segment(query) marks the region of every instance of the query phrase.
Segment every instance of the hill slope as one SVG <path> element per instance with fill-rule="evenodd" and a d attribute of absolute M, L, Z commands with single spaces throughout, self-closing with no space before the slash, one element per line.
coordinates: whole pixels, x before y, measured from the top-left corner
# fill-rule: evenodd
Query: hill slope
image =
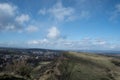
<path fill-rule="evenodd" d="M 116 58 L 112 57 L 110 57 L 94 54 L 80 53 L 71 52 L 67 53 L 63 53 L 61 57 L 54 63 L 54 66 L 46 70 L 46 71 L 40 78 L 40 80 L 120 80 L 120 60 Z"/>

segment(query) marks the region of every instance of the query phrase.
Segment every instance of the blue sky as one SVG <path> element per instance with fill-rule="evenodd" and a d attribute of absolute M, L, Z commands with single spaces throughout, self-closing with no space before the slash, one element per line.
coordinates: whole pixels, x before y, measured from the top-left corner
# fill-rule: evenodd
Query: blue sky
<path fill-rule="evenodd" d="M 0 0 L 0 46 L 7 47 L 15 47 L 40 48 L 61 49 L 85 50 L 119 50 L 120 48 L 120 0 Z"/>

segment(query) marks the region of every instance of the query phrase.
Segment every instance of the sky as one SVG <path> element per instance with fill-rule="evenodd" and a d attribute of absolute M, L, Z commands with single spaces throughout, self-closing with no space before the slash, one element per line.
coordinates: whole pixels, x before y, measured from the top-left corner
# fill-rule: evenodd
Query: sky
<path fill-rule="evenodd" d="M 0 0 L 0 47 L 8 47 L 29 48 L 38 48 L 53 49 L 74 50 L 120 50 L 120 0 Z"/>

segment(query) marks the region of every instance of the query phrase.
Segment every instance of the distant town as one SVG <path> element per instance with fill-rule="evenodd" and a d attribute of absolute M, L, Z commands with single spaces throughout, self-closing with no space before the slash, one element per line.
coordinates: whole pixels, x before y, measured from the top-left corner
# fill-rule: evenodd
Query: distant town
<path fill-rule="evenodd" d="M 40 63 L 40 62 L 47 61 L 52 61 L 56 59 L 61 55 L 59 54 L 63 51 L 52 50 L 44 49 L 24 49 L 10 48 L 0 48 L 0 71 L 5 70 L 2 68 L 5 68 L 5 66 L 12 64 L 16 61 L 18 62 L 25 61 L 31 65 L 34 66 Z"/>

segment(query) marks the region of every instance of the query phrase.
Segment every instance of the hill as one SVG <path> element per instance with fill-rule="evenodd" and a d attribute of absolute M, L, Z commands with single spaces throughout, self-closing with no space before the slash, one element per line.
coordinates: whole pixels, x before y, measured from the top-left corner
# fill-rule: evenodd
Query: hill
<path fill-rule="evenodd" d="M 40 80 L 120 80 L 120 59 L 114 57 L 110 57 L 103 55 L 91 54 L 85 53 L 81 53 L 69 52 L 67 53 L 63 53 L 59 59 L 54 63 L 54 66 L 50 67 L 52 68 L 47 69 L 45 73 L 40 77 Z"/>
<path fill-rule="evenodd" d="M 0 74 L 0 80 L 35 80 L 120 80 L 120 56 L 116 57 L 112 55 L 106 55 L 96 54 L 88 53 L 70 52 L 62 52 L 59 57 L 54 59 L 55 60 L 49 61 L 38 61 L 39 64 L 33 66 L 23 61 L 22 63 L 21 61 L 7 66 Z"/>

